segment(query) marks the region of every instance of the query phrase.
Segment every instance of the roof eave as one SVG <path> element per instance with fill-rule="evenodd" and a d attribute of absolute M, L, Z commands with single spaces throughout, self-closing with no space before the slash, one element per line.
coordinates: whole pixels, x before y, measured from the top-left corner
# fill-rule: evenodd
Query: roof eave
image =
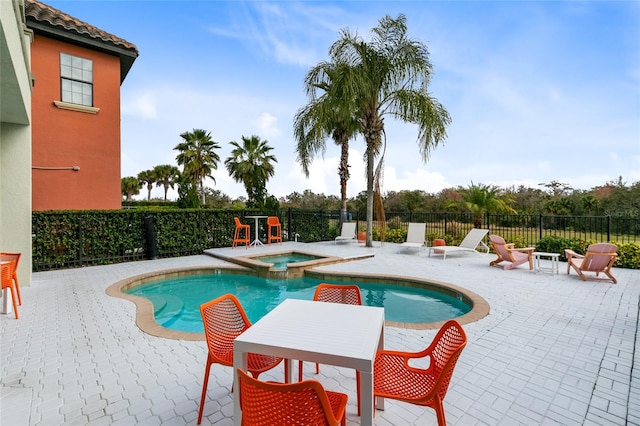
<path fill-rule="evenodd" d="M 120 57 L 120 84 L 124 81 L 135 60 L 139 55 L 137 50 L 123 47 L 113 43 L 92 37 L 86 34 L 82 34 L 68 30 L 58 26 L 52 26 L 45 22 L 39 22 L 27 16 L 27 27 L 33 29 L 35 33 L 40 33 L 49 37 L 105 53 Z"/>

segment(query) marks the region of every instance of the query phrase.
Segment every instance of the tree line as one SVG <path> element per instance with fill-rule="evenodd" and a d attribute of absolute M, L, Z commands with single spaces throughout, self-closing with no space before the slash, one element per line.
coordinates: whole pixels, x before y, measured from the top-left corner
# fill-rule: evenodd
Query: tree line
<path fill-rule="evenodd" d="M 121 190 L 123 197 L 130 202 L 134 195 L 138 195 L 144 186 L 148 190 L 147 199 L 151 201 L 151 193 L 154 186 L 164 188 L 164 200 L 166 201 L 169 188 L 174 189 L 177 185 L 179 207 L 195 208 L 206 204 L 207 193 L 213 192 L 203 184 L 207 177 L 213 179 L 212 171 L 217 169 L 220 158 L 216 151 L 221 146 L 213 140 L 210 132 L 202 129 L 194 129 L 180 134 L 182 141 L 173 149 L 179 152 L 176 157 L 177 164 L 183 166 L 182 171 L 171 165 L 159 165 L 150 170 L 142 171 L 135 177 L 125 177 L 121 179 Z M 233 147 L 232 154 L 223 162 L 234 181 L 243 183 L 247 194 L 245 206 L 263 208 L 267 205 L 269 198 L 266 188 L 267 180 L 275 174 L 274 164 L 278 159 L 270 152 L 274 149 L 268 145 L 268 141 L 262 139 L 258 136 L 254 135 L 250 137 L 242 136 L 241 142 L 231 141 Z"/>

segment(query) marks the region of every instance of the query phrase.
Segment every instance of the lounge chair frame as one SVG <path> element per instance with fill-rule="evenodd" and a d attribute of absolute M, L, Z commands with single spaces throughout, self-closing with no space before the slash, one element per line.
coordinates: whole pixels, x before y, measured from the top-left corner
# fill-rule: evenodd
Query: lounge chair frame
<path fill-rule="evenodd" d="M 487 234 L 489 230 L 477 228 L 473 228 L 469 232 L 458 246 L 437 246 L 429 247 L 429 257 L 432 253 L 443 255 L 443 260 L 446 260 L 447 253 L 448 254 L 459 252 L 473 252 L 480 255 L 485 255 L 489 253 L 489 248 L 482 240 Z M 484 253 L 478 252 L 478 247 L 484 251 Z"/>
<path fill-rule="evenodd" d="M 341 230 L 341 235 L 335 238 L 335 244 L 339 241 L 345 241 L 349 242 L 352 241 L 356 241 L 356 230 L 357 222 L 343 222 Z"/>
<path fill-rule="evenodd" d="M 408 249 L 419 249 L 425 246 L 425 241 L 426 223 L 408 223 L 407 238 L 405 242 L 401 243 L 401 247 Z"/>

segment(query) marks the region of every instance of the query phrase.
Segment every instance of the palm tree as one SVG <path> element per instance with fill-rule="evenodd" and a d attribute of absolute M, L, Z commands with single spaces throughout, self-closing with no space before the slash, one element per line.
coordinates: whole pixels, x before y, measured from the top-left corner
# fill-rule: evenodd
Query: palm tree
<path fill-rule="evenodd" d="M 121 192 L 124 197 L 126 197 L 126 201 L 131 201 L 133 196 L 139 194 L 141 186 L 139 179 L 135 177 L 125 177 L 121 179 Z"/>
<path fill-rule="evenodd" d="M 164 186 L 164 200 L 167 201 L 167 194 L 169 187 L 174 190 L 174 186 L 177 182 L 180 172 L 178 168 L 174 166 L 170 165 L 159 165 L 153 168 L 156 179 L 156 187 Z"/>
<path fill-rule="evenodd" d="M 212 170 L 217 170 L 217 166 L 220 159 L 219 155 L 214 150 L 220 149 L 220 145 L 211 139 L 210 133 L 202 129 L 193 129 L 193 132 L 184 132 L 179 136 L 184 140 L 173 149 L 180 151 L 176 158 L 178 165 L 183 165 L 183 174 L 191 178 L 195 183 L 201 196 L 202 204 L 205 204 L 204 178 L 211 177 L 216 182 L 211 174 Z"/>
<path fill-rule="evenodd" d="M 347 102 L 332 93 L 332 82 L 340 73 L 340 68 L 347 65 L 322 62 L 308 72 L 305 78 L 305 89 L 310 102 L 299 110 L 294 118 L 294 135 L 297 141 L 298 160 L 302 166 L 304 174 L 309 178 L 309 167 L 315 155 L 319 153 L 324 154 L 326 148 L 325 139 L 331 135 L 336 145 L 341 147 L 340 163 L 338 169 L 340 181 L 341 203 L 340 225 L 346 220 L 347 206 L 347 182 L 350 176 L 348 155 L 349 147 L 349 140 L 354 137 L 358 129 L 358 123 L 351 108 L 353 103 Z M 323 91 L 321 95 L 317 96 L 317 90 Z"/>
<path fill-rule="evenodd" d="M 137 177 L 140 182 L 140 187 L 147 186 L 148 194 L 148 200 L 152 199 L 151 198 L 151 192 L 153 188 L 153 185 L 156 181 L 156 177 L 153 170 L 147 170 L 139 173 Z"/>
<path fill-rule="evenodd" d="M 481 228 L 483 223 L 483 217 L 486 212 L 493 213 L 518 213 L 510 206 L 512 199 L 507 195 L 502 195 L 499 187 L 493 185 L 473 184 L 473 181 L 469 187 L 460 191 L 460 196 L 463 198 L 465 207 L 474 214 L 474 228 Z"/>
<path fill-rule="evenodd" d="M 241 137 L 242 145 L 232 140 L 230 144 L 234 147 L 230 156 L 225 161 L 226 167 L 232 178 L 237 182 L 243 182 L 248 198 L 248 207 L 260 207 L 264 205 L 266 194 L 266 183 L 270 177 L 274 176 L 275 171 L 273 163 L 277 163 L 277 158 L 269 153 L 273 148 L 268 145 L 268 141 L 261 140 L 258 136 L 254 135 L 249 138 L 244 136 Z"/>
<path fill-rule="evenodd" d="M 348 29 L 342 30 L 341 36 L 331 47 L 329 52 L 332 63 L 349 65 L 341 68 L 339 74 L 334 76 L 332 93 L 347 102 L 354 102 L 350 110 L 354 111 L 366 143 L 367 205 L 367 247 L 371 247 L 374 186 L 374 160 L 383 151 L 384 117 L 389 116 L 405 122 L 417 124 L 419 128 L 418 143 L 422 159 L 426 162 L 431 151 L 446 138 L 446 127 L 451 121 L 448 111 L 427 91 L 432 73 L 432 66 L 429 60 L 427 47 L 422 43 L 407 38 L 406 17 L 401 14 L 395 20 L 387 14 L 372 31 L 373 36 L 371 42 L 365 42 L 356 34 L 351 34 Z"/>

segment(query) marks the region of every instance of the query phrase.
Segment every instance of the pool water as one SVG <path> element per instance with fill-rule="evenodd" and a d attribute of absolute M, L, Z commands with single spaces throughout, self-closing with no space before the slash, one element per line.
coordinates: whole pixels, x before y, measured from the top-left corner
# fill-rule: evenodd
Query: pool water
<path fill-rule="evenodd" d="M 254 323 L 287 298 L 312 300 L 317 285 L 324 281 L 313 278 L 267 279 L 250 275 L 225 273 L 221 272 L 215 274 L 184 276 L 151 282 L 136 286 L 126 291 L 127 294 L 145 297 L 153 302 L 156 322 L 162 326 L 174 330 L 200 333 L 204 332 L 201 315 L 199 309 L 201 304 L 231 292 L 238 298 L 251 322 Z M 446 320 L 460 316 L 470 311 L 471 307 L 462 301 L 450 296 L 435 291 L 380 282 L 380 283 L 357 283 L 362 293 L 363 305 L 385 307 L 385 317 L 387 321 L 410 323 L 426 323 Z M 331 283 L 344 284 L 353 284 L 353 282 L 341 282 L 332 280 Z"/>
<path fill-rule="evenodd" d="M 256 257 L 253 259 L 266 263 L 273 263 L 272 269 L 277 270 L 287 270 L 287 263 L 296 263 L 309 261 L 318 259 L 320 257 L 316 256 L 298 253 L 290 253 L 286 254 L 276 255 Z"/>

